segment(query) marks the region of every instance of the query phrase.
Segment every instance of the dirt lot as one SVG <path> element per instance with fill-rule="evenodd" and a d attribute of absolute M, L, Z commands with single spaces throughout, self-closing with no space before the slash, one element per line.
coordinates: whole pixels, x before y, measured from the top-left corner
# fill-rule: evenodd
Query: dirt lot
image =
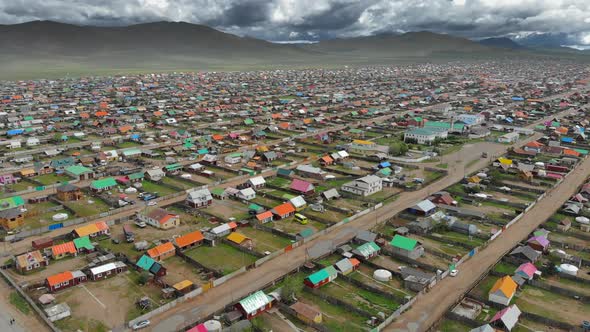
<path fill-rule="evenodd" d="M 245 204 L 232 200 L 229 199 L 225 200 L 214 200 L 213 204 L 205 209 L 205 211 L 211 214 L 219 217 L 227 221 L 230 218 L 235 218 L 236 220 L 240 220 L 245 219 L 251 217 L 248 213 L 248 208 Z"/>
<path fill-rule="evenodd" d="M 193 267 L 187 263 L 181 258 L 177 256 L 169 258 L 165 260 L 164 265 L 167 270 L 167 275 L 163 278 L 165 282 L 171 285 L 179 282 L 184 280 L 188 280 L 192 282 L 197 288 L 208 281 L 208 277 L 205 271 Z"/>
<path fill-rule="evenodd" d="M 590 317 L 590 303 L 583 304 L 582 302 L 537 288 L 528 286 L 524 290 L 517 294 L 517 299 L 513 302 L 518 305 L 521 310 L 534 313 L 543 316 L 556 320 L 567 322 L 574 325 L 578 325 L 581 321 Z"/>
<path fill-rule="evenodd" d="M 82 268 L 88 263 L 84 254 L 76 257 L 70 258 L 65 258 L 61 260 L 50 260 L 50 264 L 45 268 L 39 271 L 24 275 L 19 273 L 14 270 L 8 270 L 11 275 L 17 282 L 21 282 L 42 281 L 48 277 L 61 272 L 69 270 L 77 270 Z"/>

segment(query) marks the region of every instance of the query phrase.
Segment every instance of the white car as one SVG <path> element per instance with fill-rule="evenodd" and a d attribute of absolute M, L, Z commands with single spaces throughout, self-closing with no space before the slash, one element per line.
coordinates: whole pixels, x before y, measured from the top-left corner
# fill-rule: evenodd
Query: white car
<path fill-rule="evenodd" d="M 150 321 L 148 320 L 145 320 L 138 322 L 132 326 L 133 331 L 134 330 L 139 330 L 148 327 L 150 325 Z"/>
<path fill-rule="evenodd" d="M 454 269 L 450 271 L 450 276 L 453 277 L 457 276 L 459 271 L 456 269 Z"/>
<path fill-rule="evenodd" d="M 149 201 L 147 204 L 147 206 L 153 206 L 157 205 L 157 201 Z"/>

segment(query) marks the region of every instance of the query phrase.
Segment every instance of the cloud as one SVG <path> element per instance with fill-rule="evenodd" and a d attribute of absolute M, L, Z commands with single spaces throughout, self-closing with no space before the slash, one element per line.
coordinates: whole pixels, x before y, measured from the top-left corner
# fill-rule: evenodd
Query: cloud
<path fill-rule="evenodd" d="M 575 44 L 590 45 L 590 41 L 587 37 L 590 33 L 590 1 L 586 0 L 353 0 L 122 0 L 0 0 L 0 23 L 9 24 L 35 20 L 49 20 L 86 25 L 124 25 L 165 20 L 206 24 L 224 31 L 277 41 L 301 38 L 316 40 L 328 38 L 360 36 L 388 32 L 398 32 L 424 30 L 454 34 L 471 38 L 522 35 L 529 33 L 565 34 L 569 42 L 574 40 Z"/>

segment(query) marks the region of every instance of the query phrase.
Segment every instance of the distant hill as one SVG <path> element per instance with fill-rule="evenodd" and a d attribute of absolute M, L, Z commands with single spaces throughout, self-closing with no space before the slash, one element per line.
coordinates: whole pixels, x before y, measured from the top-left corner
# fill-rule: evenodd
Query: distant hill
<path fill-rule="evenodd" d="M 486 46 L 493 47 L 509 49 L 524 49 L 525 47 L 517 43 L 511 39 L 506 37 L 503 37 L 499 38 L 490 38 L 479 40 L 479 43 Z"/>
<path fill-rule="evenodd" d="M 522 52 L 515 53 L 515 47 L 506 47 L 507 40 L 478 42 L 450 35 L 423 31 L 400 34 L 383 34 L 372 36 L 342 39 L 325 40 L 314 44 L 282 44 L 228 34 L 206 26 L 179 22 L 158 22 L 119 27 L 104 27 L 80 26 L 49 21 L 35 21 L 16 25 L 0 25 L 0 79 L 76 76 L 91 74 L 106 75 L 117 73 L 163 71 L 231 70 L 308 67 L 315 66 L 364 65 L 433 61 L 476 60 L 500 57 L 522 56 Z M 572 57 L 587 56 L 588 52 L 579 52 L 570 49 L 563 51 L 553 49 L 548 52 L 537 50 L 527 55 L 536 55 L 559 57 L 563 54 Z"/>

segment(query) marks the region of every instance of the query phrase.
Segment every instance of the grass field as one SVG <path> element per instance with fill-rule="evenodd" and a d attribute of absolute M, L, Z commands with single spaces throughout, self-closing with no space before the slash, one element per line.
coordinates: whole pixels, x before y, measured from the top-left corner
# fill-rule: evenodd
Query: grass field
<path fill-rule="evenodd" d="M 72 201 L 64 203 L 66 206 L 74 211 L 78 217 L 85 217 L 94 215 L 109 211 L 110 207 L 102 199 L 95 197 L 89 197 L 85 195 L 82 200 L 76 201 Z M 89 203 L 90 200 L 93 203 Z"/>
<path fill-rule="evenodd" d="M 239 229 L 239 232 L 245 235 L 250 238 L 254 241 L 254 250 L 258 252 L 263 253 L 266 251 L 273 252 L 284 248 L 291 244 L 291 240 L 272 233 L 256 229 L 252 227 L 243 227 Z"/>
<path fill-rule="evenodd" d="M 174 189 L 161 185 L 157 183 L 145 180 L 143 181 L 142 182 L 142 189 L 150 193 L 157 193 L 161 196 L 164 196 L 169 195 L 176 192 Z"/>
<path fill-rule="evenodd" d="M 32 179 L 36 180 L 44 185 L 48 185 L 57 183 L 71 180 L 71 178 L 67 176 L 63 175 L 58 175 L 54 173 L 49 173 L 51 174 L 46 174 L 37 176 Z"/>
<path fill-rule="evenodd" d="M 30 314 L 28 313 L 32 310 L 29 304 L 20 294 L 15 291 L 14 291 L 10 293 L 10 295 L 9 300 L 11 304 L 15 306 L 18 310 L 25 314 Z"/>
<path fill-rule="evenodd" d="M 185 254 L 207 267 L 220 271 L 225 275 L 229 274 L 234 271 L 251 264 L 257 260 L 257 257 L 248 254 L 226 244 L 222 243 L 217 243 L 216 247 L 203 246 L 189 250 Z"/>

